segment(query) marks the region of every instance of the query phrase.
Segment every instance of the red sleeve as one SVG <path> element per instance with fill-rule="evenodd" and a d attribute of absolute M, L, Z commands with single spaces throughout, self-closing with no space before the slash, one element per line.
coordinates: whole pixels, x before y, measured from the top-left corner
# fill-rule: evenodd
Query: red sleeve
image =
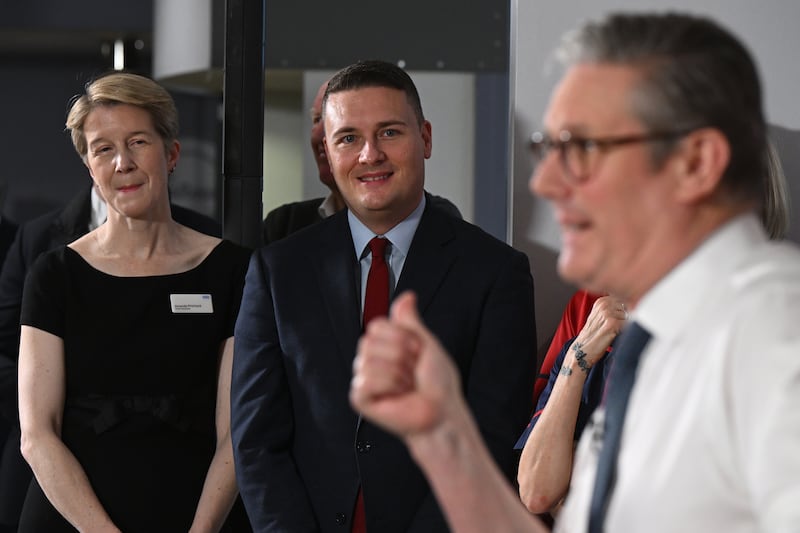
<path fill-rule="evenodd" d="M 559 353 L 567 341 L 577 335 L 583 327 L 595 301 L 603 295 L 590 293 L 584 290 L 579 290 L 571 297 L 562 315 L 561 319 L 545 356 L 534 386 L 533 402 L 536 406 L 540 393 L 546 386 L 551 369 Z"/>

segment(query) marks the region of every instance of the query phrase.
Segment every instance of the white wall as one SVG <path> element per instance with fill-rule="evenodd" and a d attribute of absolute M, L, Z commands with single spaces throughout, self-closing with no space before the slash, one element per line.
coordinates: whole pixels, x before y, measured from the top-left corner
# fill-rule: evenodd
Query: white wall
<path fill-rule="evenodd" d="M 212 17 L 211 0 L 154 0 L 153 32 L 154 36 L 153 77 L 159 79 L 184 73 L 207 70 L 211 64 L 211 39 Z"/>
<path fill-rule="evenodd" d="M 311 149 L 299 141 L 302 138 L 308 139 L 308 133 L 303 137 L 305 125 L 308 121 L 308 114 L 293 106 L 272 104 L 267 97 L 265 102 L 264 125 L 264 151 L 263 155 L 264 165 L 262 200 L 264 214 L 283 204 L 303 199 L 303 182 L 297 178 L 303 174 L 303 155 Z"/>
<path fill-rule="evenodd" d="M 457 206 L 466 220 L 473 222 L 474 204 L 474 173 L 475 84 L 474 75 L 461 73 L 430 73 L 410 72 L 420 95 L 425 116 L 432 123 L 432 157 L 426 162 L 426 189 L 430 192 L 447 198 Z"/>
<path fill-rule="evenodd" d="M 512 100 L 514 109 L 513 162 L 512 168 L 514 213 L 512 223 L 512 243 L 529 254 L 536 285 L 536 309 L 540 340 L 545 341 L 556 325 L 567 299 L 574 289 L 563 284 L 556 276 L 555 265 L 558 235 L 547 207 L 528 195 L 526 184 L 532 168 L 526 153 L 524 140 L 530 132 L 538 128 L 551 91 L 561 73 L 555 64 L 548 68 L 548 59 L 563 33 L 579 25 L 582 20 L 599 17 L 610 11 L 625 10 L 679 10 L 709 15 L 736 33 L 749 47 L 760 67 L 765 96 L 765 106 L 768 122 L 789 130 L 800 131 L 800 107 L 797 94 L 800 87 L 800 69 L 795 62 L 800 46 L 800 32 L 796 29 L 800 19 L 800 3 L 795 0 L 661 0 L 564 0 L 557 2 L 534 0 L 515 0 L 512 43 Z M 800 210 L 798 178 L 791 172 L 800 166 L 784 160 L 790 185 L 795 194 L 795 213 Z M 796 137 L 787 137 L 779 146 L 782 158 L 792 157 L 800 146 L 793 144 Z"/>

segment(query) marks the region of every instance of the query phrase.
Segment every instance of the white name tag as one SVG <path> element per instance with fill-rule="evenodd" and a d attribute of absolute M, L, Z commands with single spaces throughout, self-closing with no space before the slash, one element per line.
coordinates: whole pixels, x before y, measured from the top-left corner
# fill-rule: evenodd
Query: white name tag
<path fill-rule="evenodd" d="M 173 313 L 199 313 L 204 314 L 213 313 L 213 306 L 211 294 L 170 294 L 171 309 Z"/>

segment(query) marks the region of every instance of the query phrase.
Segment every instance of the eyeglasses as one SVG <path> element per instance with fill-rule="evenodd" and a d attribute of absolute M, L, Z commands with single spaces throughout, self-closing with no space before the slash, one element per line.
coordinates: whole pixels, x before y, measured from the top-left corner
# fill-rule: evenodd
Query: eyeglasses
<path fill-rule="evenodd" d="M 575 136 L 565 130 L 559 132 L 558 139 L 554 139 L 541 132 L 534 132 L 530 139 L 530 148 L 536 164 L 545 159 L 552 150 L 559 150 L 560 160 L 568 181 L 573 184 L 577 184 L 585 182 L 595 169 L 600 155 L 614 148 L 636 143 L 653 142 L 674 140 L 684 136 L 698 128 L 692 128 L 666 132 L 654 132 L 612 137 L 592 138 Z"/>

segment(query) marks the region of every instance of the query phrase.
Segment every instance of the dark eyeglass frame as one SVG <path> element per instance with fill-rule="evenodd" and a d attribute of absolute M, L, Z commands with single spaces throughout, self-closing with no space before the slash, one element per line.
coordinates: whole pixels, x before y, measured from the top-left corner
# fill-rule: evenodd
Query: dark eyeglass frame
<path fill-rule="evenodd" d="M 558 133 L 558 139 L 554 139 L 548 135 L 538 131 L 531 134 L 529 147 L 537 164 L 546 158 L 553 149 L 558 150 L 560 163 L 571 183 L 578 184 L 587 181 L 592 172 L 589 166 L 588 155 L 593 152 L 604 153 L 614 148 L 637 143 L 671 141 L 682 137 L 698 129 L 697 127 L 669 131 L 661 131 L 617 136 L 595 137 L 585 137 L 574 135 L 565 129 Z M 581 172 L 576 173 L 568 157 L 569 148 L 573 148 L 573 155 L 580 158 L 578 164 L 581 168 Z"/>

